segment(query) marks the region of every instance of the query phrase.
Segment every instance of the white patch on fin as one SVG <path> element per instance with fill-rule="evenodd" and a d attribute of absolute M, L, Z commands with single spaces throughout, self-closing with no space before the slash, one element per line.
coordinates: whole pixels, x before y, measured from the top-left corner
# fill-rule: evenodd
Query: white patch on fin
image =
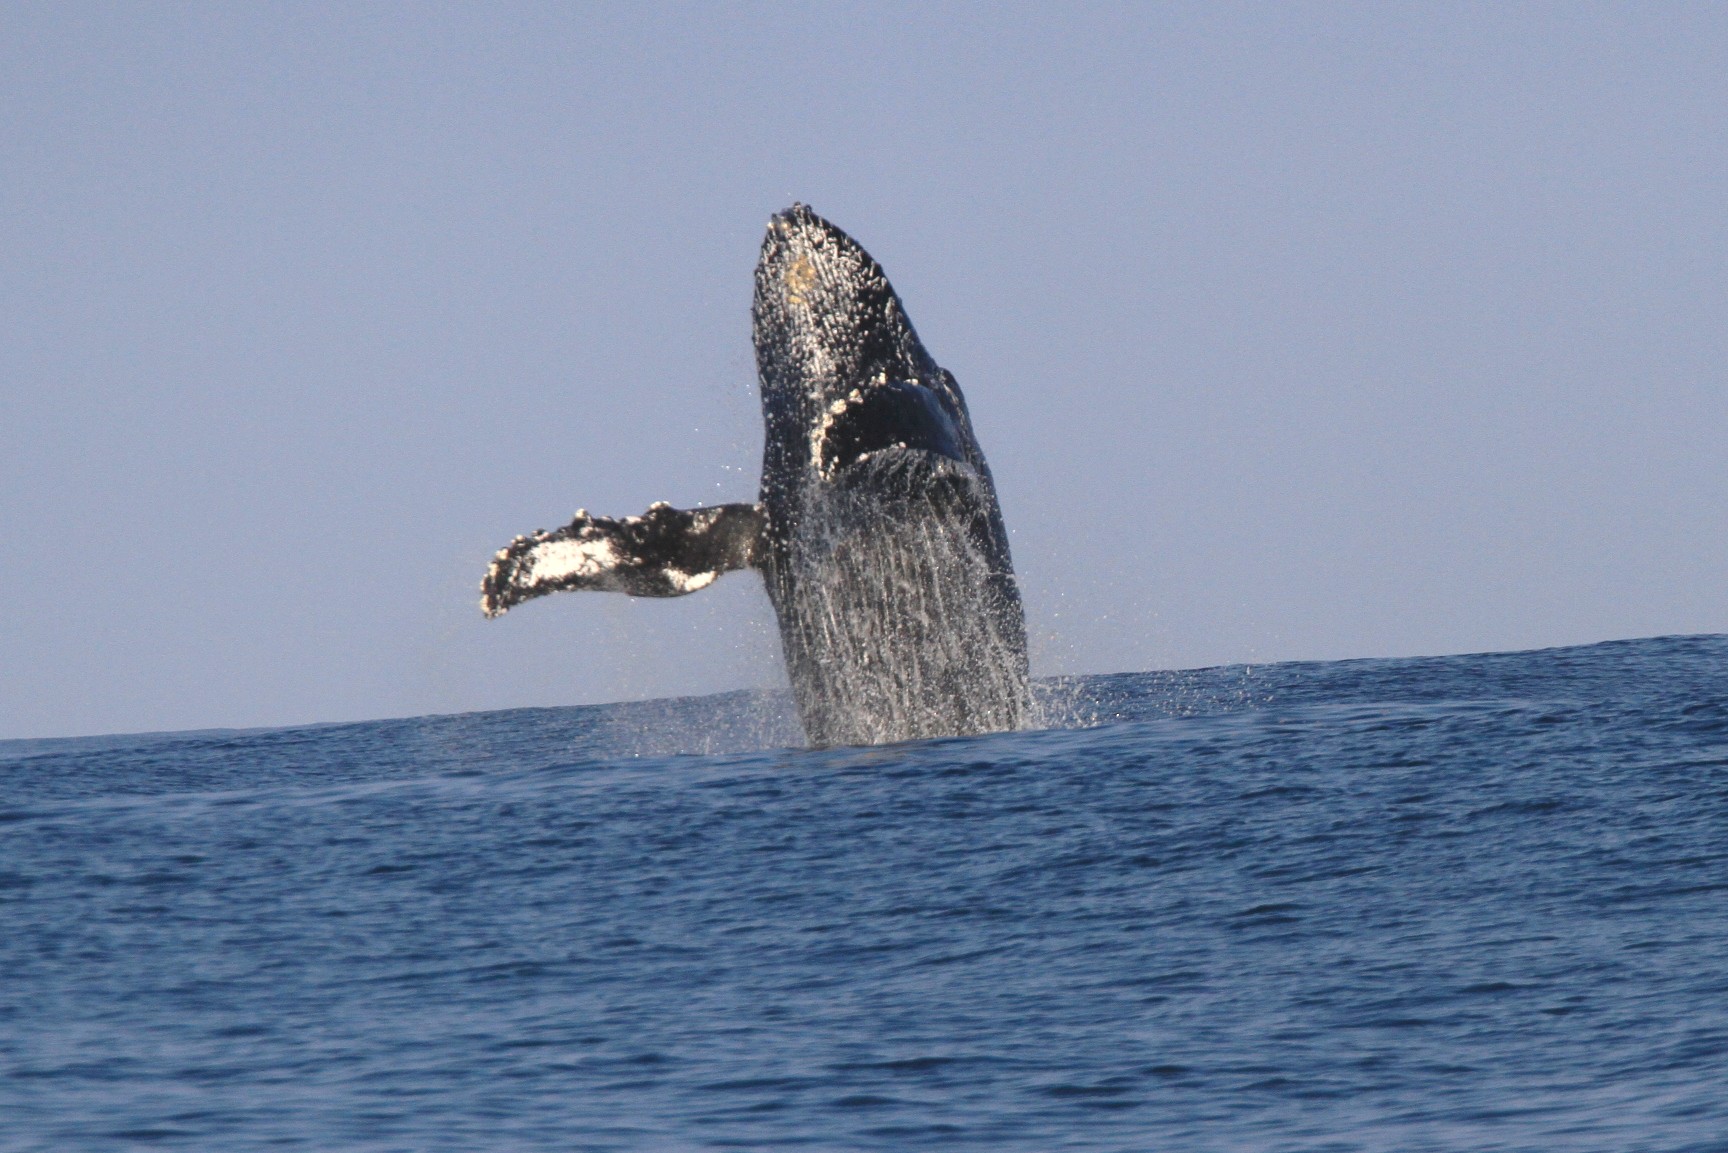
<path fill-rule="evenodd" d="M 541 582 L 593 577 L 616 566 L 619 558 L 612 541 L 604 537 L 592 539 L 562 540 L 551 541 L 538 546 L 531 553 L 526 583 L 537 584 Z"/>
<path fill-rule="evenodd" d="M 719 574 L 713 571 L 700 572 L 692 574 L 676 568 L 668 567 L 661 570 L 668 584 L 683 595 L 706 587 L 714 582 Z"/>

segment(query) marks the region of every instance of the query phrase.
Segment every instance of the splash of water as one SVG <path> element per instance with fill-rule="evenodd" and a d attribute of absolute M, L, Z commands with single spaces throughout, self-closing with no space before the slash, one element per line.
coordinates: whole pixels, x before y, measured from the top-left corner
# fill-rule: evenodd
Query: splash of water
<path fill-rule="evenodd" d="M 1021 729 L 1033 724 L 1022 619 L 1012 576 L 987 553 L 978 519 L 977 473 L 948 461 L 915 460 L 922 474 L 915 484 L 887 484 L 878 471 L 868 485 L 830 490 L 821 507 L 807 511 L 820 530 L 803 533 L 794 556 L 800 593 L 790 600 L 788 660 L 820 661 L 844 671 L 844 675 L 792 676 L 807 698 L 801 702 L 819 743 L 862 744 Z M 906 468 L 905 459 L 884 461 L 883 468 Z"/>

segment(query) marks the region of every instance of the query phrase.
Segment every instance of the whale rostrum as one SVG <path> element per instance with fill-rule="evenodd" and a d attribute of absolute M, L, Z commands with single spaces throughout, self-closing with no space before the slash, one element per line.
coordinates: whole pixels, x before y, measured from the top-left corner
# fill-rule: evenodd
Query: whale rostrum
<path fill-rule="evenodd" d="M 956 380 L 927 353 L 879 264 L 841 230 L 799 203 L 771 219 L 756 270 L 753 328 L 765 430 L 760 502 L 681 510 L 659 502 L 638 517 L 596 517 L 582 510 L 564 527 L 518 537 L 497 553 L 482 583 L 482 610 L 490 617 L 549 592 L 587 589 L 666 598 L 696 592 L 730 570 L 760 570 L 776 616 L 790 683 L 805 733 L 812 745 L 865 744 L 1023 728 L 1030 720 L 1025 623 L 995 488 Z"/>

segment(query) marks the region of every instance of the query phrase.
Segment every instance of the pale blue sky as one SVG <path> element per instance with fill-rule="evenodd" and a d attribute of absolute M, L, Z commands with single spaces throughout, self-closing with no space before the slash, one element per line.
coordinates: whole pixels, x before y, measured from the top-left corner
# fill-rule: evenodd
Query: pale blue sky
<path fill-rule="evenodd" d="M 7 5 L 0 32 L 0 737 L 303 722 L 713 691 L 776 679 L 770 611 L 749 573 L 679 602 L 559 596 L 483 622 L 474 587 L 491 552 L 515 533 L 562 522 L 578 505 L 607 513 L 753 497 L 760 445 L 748 327 L 751 271 L 768 214 L 801 198 L 852 232 L 885 264 L 934 355 L 960 378 L 997 477 L 1043 673 L 1532 647 L 1672 632 L 1727 631 L 1728 7 L 1717 5 L 720 5 Z"/>

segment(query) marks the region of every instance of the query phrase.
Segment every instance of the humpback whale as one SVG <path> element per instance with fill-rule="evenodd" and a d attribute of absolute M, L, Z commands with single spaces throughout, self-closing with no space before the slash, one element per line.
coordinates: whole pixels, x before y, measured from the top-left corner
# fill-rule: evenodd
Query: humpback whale
<path fill-rule="evenodd" d="M 803 204 L 771 218 L 756 269 L 752 324 L 765 432 L 759 502 L 684 509 L 657 502 L 641 515 L 613 519 L 579 510 L 567 526 L 518 536 L 496 554 L 482 582 L 482 611 L 492 618 L 527 600 L 561 590 L 611 590 L 636 596 L 675 597 L 702 589 L 728 570 L 759 570 L 773 608 L 799 719 L 812 746 L 867 744 L 1023 728 L 1030 718 L 1025 625 L 996 491 L 958 383 L 926 351 L 882 268 L 854 240 Z"/>

